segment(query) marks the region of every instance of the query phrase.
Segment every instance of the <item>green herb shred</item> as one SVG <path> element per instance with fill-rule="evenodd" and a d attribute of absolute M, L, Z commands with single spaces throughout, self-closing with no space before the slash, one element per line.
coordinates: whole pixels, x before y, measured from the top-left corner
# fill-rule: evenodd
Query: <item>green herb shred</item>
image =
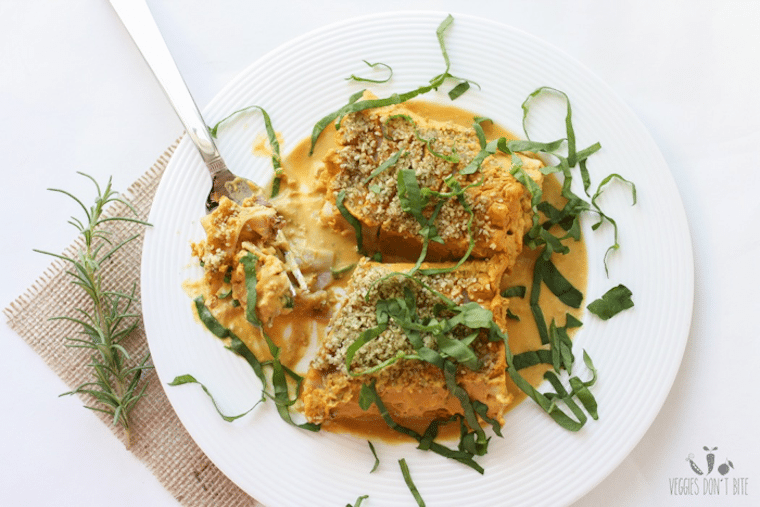
<path fill-rule="evenodd" d="M 590 303 L 587 308 L 590 312 L 596 315 L 603 320 L 607 320 L 621 312 L 634 306 L 632 298 L 632 292 L 625 286 L 621 284 L 610 289 L 600 298 Z"/>
<path fill-rule="evenodd" d="M 636 191 L 635 184 L 618 174 L 611 174 L 600 183 L 590 202 L 584 200 L 570 190 L 573 177 L 570 169 L 579 165 L 584 189 L 587 194 L 591 183 L 586 164 L 588 157 L 601 149 L 601 143 L 595 143 L 585 149 L 577 150 L 576 137 L 572 121 L 572 110 L 569 97 L 564 92 L 546 86 L 535 89 L 522 104 L 523 114 L 523 128 L 526 138 L 530 139 L 527 129 L 527 121 L 529 114 L 531 101 L 540 95 L 546 93 L 559 94 L 566 101 L 566 114 L 565 118 L 566 138 L 545 145 L 533 144 L 532 151 L 545 153 L 552 156 L 558 160 L 558 164 L 542 169 L 545 174 L 557 172 L 563 174 L 563 183 L 561 195 L 568 201 L 562 210 L 556 210 L 547 203 L 542 204 L 540 210 L 550 217 L 542 227 L 534 227 L 527 236 L 527 242 L 531 248 L 541 245 L 546 245 L 549 253 L 558 245 L 557 241 L 569 237 L 578 238 L 580 234 L 579 218 L 583 212 L 591 212 L 598 215 L 599 221 L 591 226 L 594 231 L 607 221 L 613 228 L 614 238 L 613 244 L 608 248 L 604 258 L 605 269 L 609 275 L 607 262 L 609 254 L 619 248 L 617 222 L 602 211 L 597 201 L 605 186 L 613 180 L 619 180 L 631 186 L 634 205 L 636 201 Z M 567 232 L 563 237 L 556 238 L 547 231 L 552 225 L 559 225 Z M 565 143 L 568 154 L 564 155 L 557 150 Z"/>
<path fill-rule="evenodd" d="M 442 456 L 459 462 L 483 474 L 485 470 L 473 459 L 475 454 L 464 448 L 451 449 L 435 441 L 440 424 L 461 420 L 462 416 L 456 415 L 447 420 L 433 420 L 424 433 L 420 434 L 414 430 L 401 425 L 394 421 L 377 392 L 374 381 L 367 384 L 363 384 L 360 392 L 359 405 L 364 410 L 368 410 L 371 405 L 375 404 L 379 411 L 380 415 L 389 427 L 395 431 L 411 437 L 419 443 L 418 449 L 431 451 Z"/>
<path fill-rule="evenodd" d="M 346 507 L 361 507 L 362 504 L 364 500 L 365 500 L 370 497 L 367 495 L 362 495 L 360 496 L 359 496 L 354 504 L 346 504 Z"/>
<path fill-rule="evenodd" d="M 290 407 L 297 401 L 303 379 L 302 377 L 283 365 L 280 360 L 280 349 L 265 332 L 259 319 L 255 312 L 257 298 L 256 287 L 257 278 L 256 273 L 256 257 L 249 253 L 241 258 L 244 268 L 245 281 L 247 293 L 246 310 L 246 319 L 260 330 L 262 335 L 265 339 L 273 359 L 270 363 L 272 368 L 273 395 L 264 390 L 264 394 L 273 400 L 282 419 L 292 425 L 311 431 L 318 431 L 321 426 L 311 423 L 304 423 L 298 424 L 293 421 L 290 412 Z M 296 382 L 294 398 L 290 398 L 288 378 Z"/>
<path fill-rule="evenodd" d="M 372 468 L 369 473 L 371 473 L 375 472 L 378 468 L 380 464 L 380 460 L 379 459 L 375 448 L 372 442 L 368 440 L 368 445 L 374 458 L 374 463 Z"/>
<path fill-rule="evenodd" d="M 410 491 L 413 496 L 419 507 L 425 507 L 425 503 L 422 497 L 413 481 L 407 464 L 404 458 L 400 458 L 398 462 L 405 482 Z"/>
<path fill-rule="evenodd" d="M 526 294 L 526 286 L 514 286 L 503 290 L 501 293 L 501 296 L 507 298 L 515 297 L 518 298 L 524 298 Z"/>
<path fill-rule="evenodd" d="M 357 243 L 357 251 L 364 256 L 366 253 L 363 246 L 363 238 L 362 225 L 360 221 L 350 213 L 350 211 L 346 208 L 344 203 L 346 196 L 345 190 L 343 189 L 338 194 L 336 198 L 336 206 L 342 216 L 354 229 Z"/>
<path fill-rule="evenodd" d="M 188 384 L 196 384 L 200 385 L 202 389 L 211 400 L 214 407 L 224 421 L 231 422 L 244 416 L 254 409 L 260 402 L 260 400 L 251 408 L 239 414 L 233 416 L 225 415 L 219 407 L 217 402 L 206 386 L 202 383 L 198 381 L 190 374 L 176 376 L 173 381 L 168 384 L 171 386 L 178 386 Z"/>
<path fill-rule="evenodd" d="M 368 78 L 357 76 L 353 74 L 345 79 L 350 81 L 375 83 L 379 84 L 388 82 L 392 78 L 393 74 L 392 68 L 388 65 L 384 63 L 379 62 L 371 63 L 365 60 L 362 60 L 367 66 L 373 69 L 379 66 L 387 70 L 389 75 L 383 79 L 376 79 Z"/>
<path fill-rule="evenodd" d="M 235 420 L 248 413 L 266 398 L 272 399 L 281 418 L 293 426 L 312 431 L 319 431 L 320 426 L 312 423 L 295 423 L 291 417 L 290 408 L 297 400 L 303 379 L 302 377 L 282 364 L 279 358 L 280 350 L 263 330 L 259 319 L 255 314 L 256 293 L 255 288 L 255 256 L 249 253 L 240 260 L 244 266 L 246 278 L 245 282 L 248 289 L 246 316 L 248 321 L 260 329 L 265 339 L 273 359 L 265 362 L 260 361 L 239 337 L 217 320 L 205 304 L 203 296 L 196 297 L 194 301 L 199 319 L 210 332 L 219 338 L 230 340 L 227 348 L 246 360 L 262 384 L 262 397 L 252 408 L 241 414 L 234 416 L 227 416 L 220 411 L 214 398 L 204 385 L 197 381 L 190 375 L 181 375 L 175 378 L 170 385 L 175 386 L 193 383 L 200 384 L 202 388 L 211 399 L 218 413 L 228 422 Z M 269 367 L 271 372 L 272 393 L 268 389 L 268 379 L 263 367 Z M 295 395 L 291 399 L 288 379 L 295 382 Z"/>
<path fill-rule="evenodd" d="M 279 143 L 269 115 L 264 108 L 254 105 L 235 111 L 215 124 L 214 127 L 209 127 L 209 131 L 214 138 L 217 138 L 219 127 L 233 117 L 245 112 L 252 110 L 259 110 L 263 118 L 269 144 L 272 151 L 271 159 L 274 172 L 274 179 L 272 184 L 271 197 L 276 197 L 279 193 L 283 171 L 282 166 L 282 160 Z"/>

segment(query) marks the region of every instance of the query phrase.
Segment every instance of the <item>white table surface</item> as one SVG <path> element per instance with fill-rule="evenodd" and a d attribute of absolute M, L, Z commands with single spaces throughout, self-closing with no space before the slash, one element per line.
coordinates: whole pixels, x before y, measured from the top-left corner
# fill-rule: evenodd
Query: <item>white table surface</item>
<path fill-rule="evenodd" d="M 756 151 L 760 146 L 760 0 L 657 0 L 615 1 L 513 0 L 338 2 L 324 0 L 268 2 L 149 0 L 149 5 L 201 109 L 232 78 L 252 61 L 297 35 L 329 23 L 373 12 L 428 9 L 485 16 L 516 26 L 559 47 L 592 70 L 623 98 L 650 131 L 675 176 L 689 220 L 694 247 L 696 292 L 692 327 L 683 363 L 665 405 L 645 436 L 622 464 L 574 506 L 653 506 L 760 505 L 760 439 L 754 415 L 757 411 L 755 362 L 760 356 L 757 333 L 760 242 L 758 238 L 760 167 Z M 62 197 L 44 190 L 49 187 L 63 188 L 83 197 L 91 195 L 90 183 L 75 173 L 82 170 L 102 181 L 112 175 L 116 189 L 124 190 L 183 132 L 180 123 L 106 0 L 0 0 L 0 112 L 2 119 L 4 234 L 0 247 L 4 268 L 0 285 L 0 304 L 5 307 L 28 288 L 47 267 L 51 259 L 32 252 L 33 247 L 60 252 L 76 235 L 65 219 L 76 210 Z M 0 505 L 89 506 L 178 505 L 153 476 L 76 397 L 57 397 L 67 388 L 5 323 L 1 324 L 0 383 L 4 388 L 0 425 Z M 693 477 L 684 458 L 691 453 L 703 459 L 703 446 L 718 447 L 716 465 L 730 458 L 736 467 L 728 477 L 746 479 L 744 490 L 705 494 L 702 482 L 696 495 L 672 495 L 670 479 Z"/>

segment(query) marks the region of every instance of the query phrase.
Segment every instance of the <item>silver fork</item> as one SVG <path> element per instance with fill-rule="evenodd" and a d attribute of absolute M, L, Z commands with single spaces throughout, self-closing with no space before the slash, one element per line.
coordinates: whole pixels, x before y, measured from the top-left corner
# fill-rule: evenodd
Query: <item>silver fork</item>
<path fill-rule="evenodd" d="M 206 209 L 208 213 L 218 206 L 220 197 L 226 196 L 239 204 L 254 194 L 252 188 L 258 188 L 255 184 L 232 173 L 227 167 L 194 100 L 171 55 L 146 3 L 142 0 L 110 0 L 111 4 L 132 38 L 163 89 L 185 128 L 188 136 L 197 148 L 211 175 L 212 186 L 206 201 Z M 288 269 L 301 289 L 307 290 L 307 284 L 294 256 L 289 249 L 282 251 Z M 282 243 L 289 244 L 280 229 L 278 236 Z M 291 282 L 291 291 L 295 296 L 295 288 Z"/>
<path fill-rule="evenodd" d="M 232 173 L 227 167 L 186 85 L 169 51 L 146 3 L 142 0 L 110 0 L 111 4 L 132 38 L 160 84 L 184 126 L 188 136 L 197 148 L 211 175 L 212 187 L 206 201 L 207 212 L 211 212 L 218 204 L 221 197 L 226 196 L 238 203 L 254 194 L 246 181 Z"/>

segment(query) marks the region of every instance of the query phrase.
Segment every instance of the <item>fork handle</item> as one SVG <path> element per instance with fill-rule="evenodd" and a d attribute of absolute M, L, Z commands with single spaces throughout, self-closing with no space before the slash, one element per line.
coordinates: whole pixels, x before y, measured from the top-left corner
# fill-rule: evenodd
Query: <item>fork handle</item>
<path fill-rule="evenodd" d="M 204 120 L 187 87 L 145 1 L 141 0 L 110 0 L 111 4 L 158 81 L 173 107 L 191 140 L 198 149 L 213 178 L 217 173 L 226 170 L 226 166 Z"/>

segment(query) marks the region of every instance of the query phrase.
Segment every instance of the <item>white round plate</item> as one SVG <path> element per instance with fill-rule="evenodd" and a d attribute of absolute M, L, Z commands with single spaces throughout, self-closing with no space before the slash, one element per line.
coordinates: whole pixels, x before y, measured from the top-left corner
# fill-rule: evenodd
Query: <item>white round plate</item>
<path fill-rule="evenodd" d="M 618 173 L 636 183 L 639 203 L 632 207 L 629 187 L 612 182 L 599 202 L 620 227 L 620 248 L 609 257 L 609 277 L 604 273 L 603 256 L 613 237 L 609 226 L 591 232 L 592 217 L 584 223 L 589 255 L 588 303 L 621 282 L 632 290 L 635 307 L 605 322 L 586 312 L 574 346 L 588 351 L 600 373 L 594 389 L 601 417 L 574 434 L 560 428 L 529 399 L 508 414 L 503 438 L 493 437 L 488 455 L 478 460 L 486 470 L 483 476 L 460 464 L 409 445 L 375 443 L 381 465 L 371 474 L 374 459 L 365 439 L 327 432 L 311 433 L 285 424 L 269 401 L 233 423 L 223 422 L 199 386 L 166 387 L 176 375 L 191 374 L 210 389 L 225 413 L 245 412 L 260 397 L 260 385 L 246 363 L 229 351 L 196 321 L 181 282 L 201 275 L 190 256 L 190 242 L 204 237 L 199 224 L 210 182 L 198 153 L 186 138 L 180 144 L 163 177 L 149 219 L 153 226 L 146 233 L 142 270 L 142 297 L 145 325 L 155 367 L 174 409 L 194 440 L 221 471 L 252 496 L 267 505 L 344 505 L 368 494 L 367 507 L 415 505 L 396 462 L 403 457 L 427 506 L 489 505 L 504 501 L 513 506 L 568 505 L 589 491 L 621 463 L 645 433 L 664 402 L 679 367 L 689 331 L 693 299 L 693 263 L 688 226 L 678 192 L 660 152 L 644 127 L 616 95 L 587 69 L 560 50 L 528 34 L 493 21 L 457 14 L 445 37 L 453 74 L 478 83 L 453 104 L 490 118 L 515 132 L 522 132 L 522 101 L 536 88 L 549 85 L 569 95 L 579 150 L 599 140 L 603 148 L 588 161 L 594 188 L 608 173 Z M 385 72 L 367 67 L 362 61 L 387 63 L 394 71 L 390 83 L 371 88 L 379 96 L 415 89 L 445 69 L 435 31 L 447 13 L 404 11 L 348 20 L 304 35 L 256 61 L 222 91 L 203 112 L 209 125 L 250 104 L 265 107 L 282 138 L 284 155 L 310 133 L 315 122 L 344 104 L 350 94 L 364 86 L 344 80 L 350 75 L 385 76 Z M 251 155 L 252 141 L 264 131 L 261 116 L 253 112 L 220 131 L 219 147 L 232 170 L 263 184 L 272 176 L 269 159 Z M 564 137 L 564 102 L 550 98 L 538 102 L 528 124 L 532 139 L 546 141 Z M 453 82 L 424 99 L 444 101 Z"/>

